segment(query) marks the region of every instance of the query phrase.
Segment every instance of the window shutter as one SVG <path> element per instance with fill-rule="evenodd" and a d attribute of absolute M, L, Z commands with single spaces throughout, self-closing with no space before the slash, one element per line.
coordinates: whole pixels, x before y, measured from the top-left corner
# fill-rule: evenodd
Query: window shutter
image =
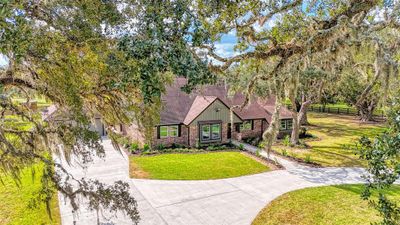
<path fill-rule="evenodd" d="M 157 139 L 160 139 L 160 126 L 157 126 Z"/>
<path fill-rule="evenodd" d="M 254 130 L 254 120 L 251 120 L 251 130 Z"/>
<path fill-rule="evenodd" d="M 181 137 L 181 125 L 178 125 L 178 137 Z"/>

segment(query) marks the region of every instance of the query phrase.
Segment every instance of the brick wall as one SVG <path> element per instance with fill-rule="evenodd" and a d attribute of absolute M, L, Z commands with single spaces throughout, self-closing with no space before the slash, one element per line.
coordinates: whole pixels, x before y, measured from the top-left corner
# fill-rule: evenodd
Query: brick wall
<path fill-rule="evenodd" d="M 253 129 L 251 130 L 245 130 L 241 131 L 242 135 L 242 139 L 252 137 L 261 137 L 263 131 L 261 130 L 262 128 L 262 120 L 254 120 L 253 123 Z"/>
<path fill-rule="evenodd" d="M 188 145 L 193 147 L 196 146 L 197 143 L 199 139 L 198 134 L 198 127 L 196 123 L 195 125 L 193 125 L 189 126 L 189 141 Z"/>
<path fill-rule="evenodd" d="M 175 143 L 175 144 L 188 145 L 188 127 L 184 125 L 179 125 L 181 130 L 181 134 L 180 137 L 172 137 L 158 138 L 157 131 L 157 129 L 154 129 L 153 138 L 153 144 L 152 142 L 153 147 L 155 147 L 160 144 L 162 144 L 166 147 L 170 147 L 171 145 Z"/>
<path fill-rule="evenodd" d="M 175 137 L 157 138 L 157 129 L 154 129 L 153 142 L 153 148 L 160 144 L 162 144 L 167 147 L 171 146 L 174 143 L 195 147 L 199 140 L 199 135 L 198 124 L 196 123 L 189 126 L 181 125 L 181 137 Z M 241 140 L 245 138 L 254 137 L 261 137 L 263 132 L 268 128 L 268 123 L 264 120 L 254 120 L 253 130 L 244 130 L 239 133 L 234 129 L 232 134 L 232 138 L 237 140 Z M 228 123 L 222 123 L 221 140 L 221 144 L 228 143 L 228 137 L 227 139 L 228 129 Z M 291 129 L 286 131 L 282 131 L 278 134 L 278 138 L 282 138 L 287 135 L 290 135 Z"/>

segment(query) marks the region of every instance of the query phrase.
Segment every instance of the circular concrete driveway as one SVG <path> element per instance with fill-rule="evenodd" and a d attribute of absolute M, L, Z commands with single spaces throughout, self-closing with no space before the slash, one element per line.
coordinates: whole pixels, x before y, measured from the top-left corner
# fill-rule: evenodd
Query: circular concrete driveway
<path fill-rule="evenodd" d="M 117 180 L 122 180 L 131 184 L 131 190 L 137 201 L 141 219 L 140 224 L 150 224 L 159 225 L 166 224 L 173 225 L 177 224 L 188 225 L 202 224 L 207 225 L 230 225 L 234 224 L 249 225 L 261 209 L 271 201 L 284 193 L 302 188 L 336 184 L 359 183 L 363 182 L 360 176 L 365 170 L 358 168 L 313 168 L 296 165 L 291 165 L 289 169 L 227 179 L 198 181 L 178 181 L 129 179 L 129 161 L 126 155 L 115 150 L 109 140 L 104 140 L 103 144 L 106 150 L 106 159 L 97 159 L 85 170 L 76 163 L 69 165 L 64 163 L 65 167 L 76 177 L 94 178 L 106 183 L 112 183 Z M 106 211 L 99 221 L 104 224 L 133 224 L 130 220 L 120 213 L 111 215 Z M 62 223 L 66 225 L 73 224 L 74 219 L 69 205 L 62 196 L 59 196 L 60 209 Z M 87 210 L 83 201 L 79 216 L 76 220 L 78 224 L 97 224 L 97 218 L 96 213 Z M 279 159 L 284 164 L 289 162 Z"/>

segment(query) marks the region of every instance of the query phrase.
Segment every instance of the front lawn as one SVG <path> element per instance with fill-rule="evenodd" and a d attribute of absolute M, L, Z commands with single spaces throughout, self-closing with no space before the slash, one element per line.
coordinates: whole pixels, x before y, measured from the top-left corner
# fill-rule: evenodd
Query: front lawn
<path fill-rule="evenodd" d="M 258 173 L 264 172 L 270 170 L 269 167 L 251 158 L 240 152 L 214 152 L 210 153 L 178 154 L 165 154 L 150 156 L 130 156 L 130 175 L 134 178 L 144 178 L 170 180 L 197 180 L 216 179 L 234 177 Z"/>
<path fill-rule="evenodd" d="M 361 199 L 360 194 L 362 190 L 362 185 L 340 185 L 336 186 L 332 186 L 313 188 L 308 188 L 287 193 L 278 198 L 273 201 L 259 213 L 251 225 L 276 225 L 280 224 L 293 225 L 312 225 L 316 224 L 345 225 L 368 225 L 374 222 L 379 222 L 380 218 L 375 210 L 368 205 L 368 202 Z M 400 186 L 395 186 L 388 193 L 390 197 L 400 201 Z"/>
<path fill-rule="evenodd" d="M 26 169 L 23 174 L 21 180 L 21 186 L 17 187 L 14 180 L 11 177 L 0 174 L 4 184 L 0 183 L 0 224 L 9 225 L 29 225 L 42 224 L 51 225 L 61 224 L 58 205 L 57 195 L 54 196 L 51 202 L 52 221 L 47 213 L 45 204 L 43 203 L 36 208 L 29 207 L 29 204 L 32 198 L 40 189 L 40 169 L 39 167 L 34 178 L 32 178 L 32 174 L 30 169 Z"/>
<path fill-rule="evenodd" d="M 312 161 L 325 166 L 363 166 L 363 162 L 359 160 L 359 156 L 352 150 L 348 147 L 354 146 L 362 135 L 373 137 L 385 130 L 383 124 L 371 123 L 370 124 L 362 123 L 354 116 L 328 114 L 324 113 L 308 113 L 309 121 L 311 125 L 308 128 L 309 133 L 317 137 L 318 139 L 305 141 L 311 148 L 294 148 L 278 145 L 274 146 L 274 150 L 281 154 L 284 149 L 289 156 L 304 159 L 308 156 Z"/>

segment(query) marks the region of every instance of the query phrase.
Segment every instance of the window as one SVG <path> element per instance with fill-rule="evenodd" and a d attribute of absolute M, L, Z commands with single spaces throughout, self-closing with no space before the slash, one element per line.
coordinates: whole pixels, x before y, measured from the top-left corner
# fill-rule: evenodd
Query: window
<path fill-rule="evenodd" d="M 178 135 L 178 126 L 176 125 L 174 126 L 169 126 L 169 136 L 172 137 L 177 137 Z"/>
<path fill-rule="evenodd" d="M 213 124 L 206 124 L 200 125 L 201 139 L 201 141 L 211 141 L 220 140 L 221 138 L 221 125 L 220 123 L 216 124 L 215 123 Z"/>
<path fill-rule="evenodd" d="M 179 125 L 174 125 L 172 126 L 160 126 L 159 131 L 159 136 L 160 138 L 173 137 L 178 137 L 179 135 Z"/>
<path fill-rule="evenodd" d="M 220 124 L 214 124 L 212 125 L 211 126 L 211 133 L 212 131 L 211 139 L 216 140 L 216 139 L 220 139 L 220 134 L 221 128 Z"/>
<path fill-rule="evenodd" d="M 287 120 L 286 126 L 288 130 L 291 129 L 292 129 L 293 125 L 293 121 L 290 119 L 291 120 Z"/>
<path fill-rule="evenodd" d="M 210 140 L 210 125 L 202 125 L 201 128 L 201 134 L 202 136 L 201 135 L 202 140 Z"/>
<path fill-rule="evenodd" d="M 252 130 L 252 120 L 246 120 L 248 121 L 244 121 L 240 126 L 240 131 L 245 130 Z"/>
<path fill-rule="evenodd" d="M 160 134 L 160 137 L 163 138 L 168 137 L 168 126 L 160 126 L 160 132 L 159 130 Z"/>
<path fill-rule="evenodd" d="M 286 130 L 286 121 L 285 120 L 281 120 L 280 123 L 280 129 L 282 130 Z"/>

